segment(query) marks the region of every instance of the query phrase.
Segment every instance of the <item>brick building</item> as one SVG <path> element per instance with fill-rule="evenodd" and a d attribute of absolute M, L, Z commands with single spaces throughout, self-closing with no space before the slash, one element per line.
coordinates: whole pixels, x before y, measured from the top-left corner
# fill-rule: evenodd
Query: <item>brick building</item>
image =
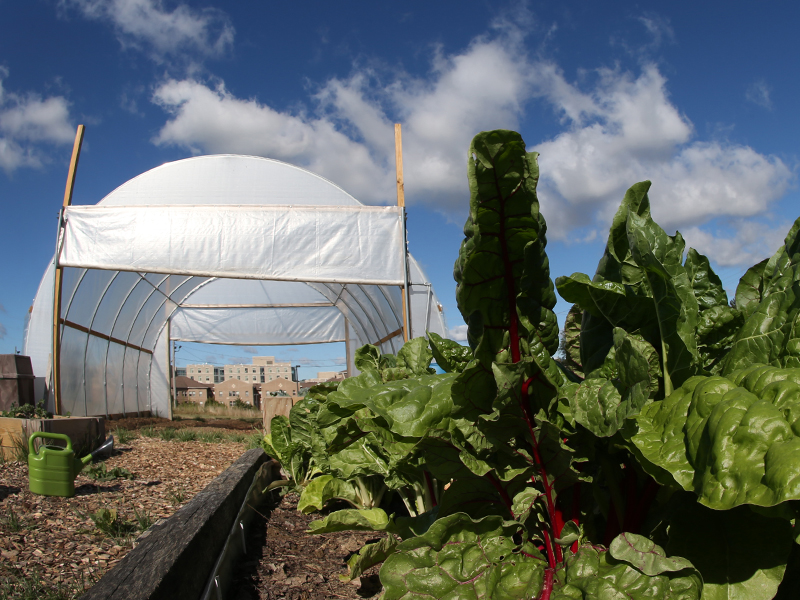
<path fill-rule="evenodd" d="M 215 384 L 213 393 L 215 400 L 228 406 L 232 406 L 235 401 L 238 400 L 256 407 L 260 407 L 260 400 L 256 384 L 236 379 L 229 379 L 221 383 Z"/>
<path fill-rule="evenodd" d="M 223 369 L 210 364 L 191 364 L 186 366 L 185 371 L 186 376 L 197 381 L 208 383 L 221 383 L 224 379 Z"/>
<path fill-rule="evenodd" d="M 191 379 L 190 377 L 178 376 L 175 379 L 175 389 L 178 402 L 191 402 L 200 404 L 204 404 L 207 400 L 213 398 L 214 390 L 213 384 L 209 384 Z"/>

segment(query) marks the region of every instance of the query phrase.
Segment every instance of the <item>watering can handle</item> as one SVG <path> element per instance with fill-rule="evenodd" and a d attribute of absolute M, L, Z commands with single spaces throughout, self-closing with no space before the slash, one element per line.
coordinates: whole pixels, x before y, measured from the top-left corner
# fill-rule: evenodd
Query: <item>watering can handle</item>
<path fill-rule="evenodd" d="M 29 454 L 35 454 L 34 447 L 34 440 L 37 438 L 43 438 L 61 440 L 66 442 L 66 450 L 71 451 L 72 449 L 71 440 L 68 435 L 48 432 L 35 432 L 30 437 L 28 441 L 29 449 Z"/>

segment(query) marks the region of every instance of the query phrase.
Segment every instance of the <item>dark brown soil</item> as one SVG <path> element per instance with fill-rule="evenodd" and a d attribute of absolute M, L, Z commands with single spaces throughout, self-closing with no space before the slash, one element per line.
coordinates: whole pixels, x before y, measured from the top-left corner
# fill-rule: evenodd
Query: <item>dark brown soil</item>
<path fill-rule="evenodd" d="M 368 570 L 358 578 L 349 583 L 341 582 L 338 575 L 347 573 L 346 561 L 366 543 L 379 540 L 382 535 L 374 532 L 344 532 L 315 535 L 306 533 L 310 521 L 321 517 L 321 515 L 303 515 L 296 510 L 298 495 L 288 493 L 282 500 L 253 521 L 247 541 L 248 553 L 238 567 L 230 597 L 239 600 L 329 600 L 335 598 L 354 600 L 377 597 L 381 590 L 378 574 L 379 565 Z"/>
<path fill-rule="evenodd" d="M 242 431 L 249 431 L 255 428 L 262 429 L 262 424 L 260 420 L 252 422 L 233 419 L 207 419 L 203 421 L 192 419 L 177 419 L 172 421 L 168 419 L 156 417 L 128 417 L 119 419 L 107 420 L 105 425 L 107 433 L 113 433 L 115 429 L 122 428 L 131 431 L 146 427 L 152 427 L 156 429 L 172 428 L 177 429 L 197 427 L 208 427 Z"/>

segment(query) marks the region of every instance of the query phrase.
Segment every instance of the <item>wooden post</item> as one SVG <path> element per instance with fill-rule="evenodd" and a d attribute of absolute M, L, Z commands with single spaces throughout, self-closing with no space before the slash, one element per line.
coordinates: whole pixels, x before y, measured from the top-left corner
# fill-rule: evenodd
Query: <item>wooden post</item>
<path fill-rule="evenodd" d="M 350 367 L 351 355 L 350 356 L 351 348 L 351 342 L 349 332 L 349 324 L 346 316 L 343 314 L 344 319 L 345 333 L 346 364 L 346 377 L 348 378 L 352 376 Z"/>
<path fill-rule="evenodd" d="M 402 141 L 401 124 L 398 123 L 394 125 L 395 129 L 395 141 L 396 163 L 397 204 L 400 208 L 405 206 L 404 197 L 403 163 L 402 152 Z"/>
<path fill-rule="evenodd" d="M 396 123 L 395 127 L 396 180 L 397 188 L 397 206 L 404 209 L 405 205 L 404 194 L 403 166 L 402 149 L 402 141 L 401 124 Z M 408 293 L 407 284 L 402 287 L 402 306 L 403 328 L 403 334 L 405 343 L 409 340 L 409 316 L 407 313 Z M 407 281 L 406 249 L 405 228 L 405 210 L 403 210 L 403 254 L 404 252 L 403 262 L 405 273 L 404 277 Z"/>
<path fill-rule="evenodd" d="M 68 174 L 62 208 L 59 219 L 55 264 L 54 304 L 53 315 L 53 352 L 52 356 L 53 366 L 52 370 L 54 402 L 54 414 L 61 414 L 60 363 L 60 325 L 59 321 L 61 309 L 63 270 L 58 265 L 59 256 L 61 245 L 61 235 L 63 226 L 64 210 L 71 205 L 77 167 L 85 129 L 84 125 L 80 124 L 77 129 Z"/>

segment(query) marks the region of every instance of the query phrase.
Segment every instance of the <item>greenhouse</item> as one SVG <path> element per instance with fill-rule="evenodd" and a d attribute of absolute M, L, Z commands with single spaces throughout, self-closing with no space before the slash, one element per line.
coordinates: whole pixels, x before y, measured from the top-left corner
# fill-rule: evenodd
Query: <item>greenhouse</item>
<path fill-rule="evenodd" d="M 447 332 L 442 308 L 425 273 L 406 250 L 404 206 L 366 206 L 329 181 L 306 170 L 279 161 L 250 156 L 218 155 L 197 157 L 164 164 L 126 182 L 93 206 L 65 206 L 55 259 L 44 274 L 29 315 L 23 352 L 31 357 L 36 379 L 36 398 L 47 398 L 49 410 L 76 415 L 116 415 L 149 411 L 156 416 L 170 416 L 170 347 L 172 341 L 258 346 L 345 342 L 348 372 L 355 373 L 353 359 L 356 348 L 370 342 L 386 353 L 396 353 L 405 340 L 432 331 L 444 336 Z M 60 391 L 58 407 L 53 394 L 54 380 Z"/>

